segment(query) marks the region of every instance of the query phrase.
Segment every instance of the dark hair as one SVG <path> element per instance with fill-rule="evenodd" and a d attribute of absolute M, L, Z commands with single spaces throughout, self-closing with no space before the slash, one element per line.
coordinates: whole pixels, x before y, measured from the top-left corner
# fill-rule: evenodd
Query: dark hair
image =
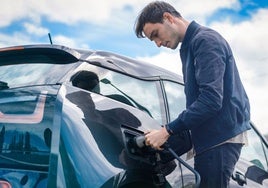
<path fill-rule="evenodd" d="M 145 7 L 143 8 L 141 12 L 137 18 L 135 25 L 135 32 L 137 37 L 140 38 L 144 38 L 143 28 L 146 23 L 163 23 L 163 15 L 166 11 L 167 12 L 177 17 L 181 17 L 181 14 L 172 6 L 169 3 L 161 1 L 155 1 L 150 3 Z"/>

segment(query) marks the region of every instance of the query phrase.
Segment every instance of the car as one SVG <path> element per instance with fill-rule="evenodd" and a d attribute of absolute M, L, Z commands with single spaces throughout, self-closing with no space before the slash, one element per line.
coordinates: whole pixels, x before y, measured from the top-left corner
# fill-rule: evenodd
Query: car
<path fill-rule="evenodd" d="M 112 52 L 77 49 L 51 44 L 13 46 L 0 49 L 0 187 L 94 187 L 108 188 L 115 187 L 127 188 L 136 187 L 198 187 L 200 180 L 200 176 L 193 168 L 193 159 L 187 159 L 187 154 L 192 148 L 190 131 L 186 131 L 176 136 L 172 136 L 164 146 L 164 150 L 158 151 L 144 145 L 144 133 L 151 129 L 157 129 L 176 118 L 179 112 L 185 109 L 184 85 L 182 77 L 159 67 L 118 54 Z M 243 148 L 230 183 L 231 187 L 268 187 L 268 143 L 252 122 L 252 128 L 248 133 L 249 144 Z"/>

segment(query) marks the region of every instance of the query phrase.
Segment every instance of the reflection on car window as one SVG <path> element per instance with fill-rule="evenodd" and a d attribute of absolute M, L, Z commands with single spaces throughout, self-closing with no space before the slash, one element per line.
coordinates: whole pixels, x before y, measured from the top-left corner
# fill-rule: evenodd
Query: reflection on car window
<path fill-rule="evenodd" d="M 73 65 L 74 64 L 55 65 L 57 64 L 13 64 L 15 65 L 0 66 L 1 83 L 3 83 L 1 85 L 5 84 L 5 88 L 10 88 L 28 85 L 52 84 L 54 84 L 60 80 L 65 74 Z"/>
<path fill-rule="evenodd" d="M 182 112 L 185 108 L 186 103 L 183 86 L 177 83 L 172 82 L 168 81 L 163 81 L 167 98 L 168 105 L 169 109 L 170 121 L 171 121 L 177 118 L 180 112 Z"/>
<path fill-rule="evenodd" d="M 161 112 L 160 99 L 159 99 L 157 86 L 158 82 L 154 81 L 146 81 L 138 79 L 116 72 L 99 67 L 87 64 L 87 66 L 82 68 L 87 70 L 87 72 L 94 72 L 98 76 L 99 82 L 97 86 L 97 90 L 94 88 L 91 92 L 99 93 L 115 100 L 122 102 L 126 104 L 137 108 L 143 111 L 148 114 L 155 119 L 160 123 L 164 122 L 162 119 Z"/>
<path fill-rule="evenodd" d="M 81 70 L 83 71 L 79 71 L 72 76 L 70 80 L 71 80 L 73 86 L 79 87 L 79 88 L 83 89 L 97 93 L 100 93 L 99 84 L 99 79 L 97 74 L 91 71 Z"/>
<path fill-rule="evenodd" d="M 248 131 L 248 145 L 244 147 L 243 148 L 241 152 L 241 158 L 243 158 L 251 162 L 257 166 L 267 171 L 267 158 L 266 160 L 267 152 L 267 148 L 262 142 L 260 138 L 253 129 L 252 129 Z"/>

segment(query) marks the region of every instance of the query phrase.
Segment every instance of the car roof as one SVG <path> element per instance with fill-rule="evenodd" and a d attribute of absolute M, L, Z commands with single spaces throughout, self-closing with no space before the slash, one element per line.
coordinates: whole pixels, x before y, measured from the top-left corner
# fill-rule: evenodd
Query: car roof
<path fill-rule="evenodd" d="M 35 45 L 28 45 L 16 46 L 4 48 L 0 48 L 0 65 L 16 64 L 25 63 L 34 63 L 38 61 L 40 63 L 65 64 L 72 63 L 79 61 L 83 61 L 120 72 L 136 77 L 146 79 L 164 79 L 182 83 L 182 77 L 177 74 L 157 66 L 144 62 L 137 60 L 118 54 L 106 51 L 100 51 L 77 49 L 71 48 L 64 46 L 58 45 L 40 44 Z"/>

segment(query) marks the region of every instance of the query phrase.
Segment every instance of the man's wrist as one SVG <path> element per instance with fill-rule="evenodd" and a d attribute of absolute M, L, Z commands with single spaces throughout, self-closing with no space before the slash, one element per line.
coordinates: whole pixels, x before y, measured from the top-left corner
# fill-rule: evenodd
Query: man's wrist
<path fill-rule="evenodd" d="M 174 133 L 170 128 L 167 123 L 165 126 L 165 128 L 167 132 L 170 136 L 174 134 Z"/>

